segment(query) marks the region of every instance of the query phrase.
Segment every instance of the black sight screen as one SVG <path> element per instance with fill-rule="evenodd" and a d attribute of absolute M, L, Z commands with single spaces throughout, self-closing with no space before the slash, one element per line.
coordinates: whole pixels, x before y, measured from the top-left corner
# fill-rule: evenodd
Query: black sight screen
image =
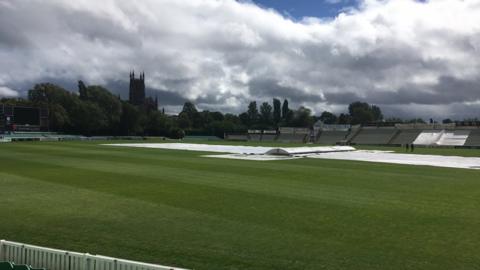
<path fill-rule="evenodd" d="M 39 125 L 40 123 L 40 109 L 36 108 L 15 107 L 14 110 L 14 120 L 15 124 L 20 125 Z"/>

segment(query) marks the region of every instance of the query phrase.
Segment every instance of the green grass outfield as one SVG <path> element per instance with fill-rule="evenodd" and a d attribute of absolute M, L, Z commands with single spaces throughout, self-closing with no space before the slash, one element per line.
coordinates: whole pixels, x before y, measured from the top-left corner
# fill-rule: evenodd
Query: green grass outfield
<path fill-rule="evenodd" d="M 383 269 L 478 269 L 480 265 L 480 171 L 314 159 L 303 159 L 265 162 L 204 158 L 197 152 L 100 146 L 98 142 L 26 142 L 0 144 L 0 238 L 32 244 L 202 270 L 231 269 Z M 433 153 L 480 156 L 480 150 L 432 149 L 417 149 L 417 153 Z"/>

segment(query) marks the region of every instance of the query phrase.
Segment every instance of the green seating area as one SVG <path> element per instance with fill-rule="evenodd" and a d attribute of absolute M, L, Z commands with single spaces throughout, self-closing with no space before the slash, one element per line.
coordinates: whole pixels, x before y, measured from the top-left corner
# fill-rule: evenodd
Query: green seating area
<path fill-rule="evenodd" d="M 480 129 L 475 129 L 477 130 L 472 130 L 464 145 L 467 146 L 480 146 Z"/>
<path fill-rule="evenodd" d="M 307 134 L 280 134 L 277 140 L 281 142 L 290 143 L 304 143 L 306 140 Z"/>
<path fill-rule="evenodd" d="M 400 132 L 391 140 L 390 144 L 395 145 L 400 145 L 411 144 L 418 137 L 422 130 L 416 129 L 412 129 L 410 130 L 400 130 Z"/>
<path fill-rule="evenodd" d="M 261 134 L 249 134 L 248 137 L 249 135 L 249 140 L 252 141 L 256 141 L 260 142 L 261 140 Z"/>
<path fill-rule="evenodd" d="M 342 141 L 345 141 L 349 133 L 348 129 L 344 131 L 330 130 L 324 130 L 326 131 L 322 131 L 318 134 L 316 139 L 316 143 L 322 144 L 333 145 Z"/>
<path fill-rule="evenodd" d="M 188 135 L 183 139 L 196 140 L 201 140 L 214 141 L 218 141 L 222 140 L 222 139 L 216 136 L 204 135 L 206 136 L 200 135 Z"/>
<path fill-rule="evenodd" d="M 235 141 L 248 141 L 248 139 L 249 139 L 247 134 L 227 134 L 225 138 L 226 140 Z"/>
<path fill-rule="evenodd" d="M 28 265 L 18 264 L 16 264 L 12 262 L 0 262 L 0 270 L 46 270 L 43 268 L 34 268 Z"/>
<path fill-rule="evenodd" d="M 397 130 L 393 128 L 362 128 L 358 134 L 352 139 L 351 143 L 358 145 L 384 145 L 388 144 L 393 137 L 397 132 Z"/>
<path fill-rule="evenodd" d="M 261 140 L 264 141 L 272 142 L 276 140 L 277 139 L 277 135 L 275 134 L 263 134 Z"/>

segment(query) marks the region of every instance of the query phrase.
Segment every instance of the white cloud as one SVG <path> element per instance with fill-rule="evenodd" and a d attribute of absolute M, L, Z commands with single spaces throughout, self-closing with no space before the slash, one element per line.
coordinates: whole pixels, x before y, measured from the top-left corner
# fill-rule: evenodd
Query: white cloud
<path fill-rule="evenodd" d="M 274 96 L 291 99 L 295 105 L 306 104 L 318 111 L 325 109 L 337 109 L 357 99 L 378 103 L 387 113 L 409 115 L 416 111 L 424 116 L 443 114 L 472 116 L 480 110 L 480 59 L 478 55 L 480 47 L 480 0 L 439 0 L 423 2 L 411 0 L 363 0 L 357 9 L 349 9 L 334 19 L 310 18 L 295 22 L 272 10 L 259 7 L 250 2 L 223 0 L 180 1 L 176 0 L 106 1 L 84 0 L 80 1 L 0 0 L 0 75 L 2 84 L 17 88 L 27 82 L 37 82 L 53 78 L 65 81 L 85 80 L 89 83 L 108 83 L 119 79 L 126 80 L 130 69 L 145 70 L 147 83 L 150 87 L 174 92 L 198 103 L 203 108 L 241 111 L 250 99 L 269 99 Z"/>
<path fill-rule="evenodd" d="M 0 97 L 15 97 L 19 96 L 19 93 L 16 91 L 4 86 L 0 86 Z"/>

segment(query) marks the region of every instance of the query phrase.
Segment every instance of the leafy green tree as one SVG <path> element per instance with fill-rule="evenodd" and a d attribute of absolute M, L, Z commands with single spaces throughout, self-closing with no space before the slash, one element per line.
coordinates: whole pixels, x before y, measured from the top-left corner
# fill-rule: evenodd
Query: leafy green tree
<path fill-rule="evenodd" d="M 373 122 L 378 122 L 383 120 L 383 115 L 380 108 L 374 105 L 370 106 L 368 103 L 362 102 L 357 101 L 350 104 L 348 108 L 351 119 L 351 124 L 365 124 Z"/>
<path fill-rule="evenodd" d="M 246 126 L 247 128 L 250 124 L 250 120 L 249 116 L 247 112 L 246 112 L 239 114 L 239 116 L 238 117 L 242 125 Z"/>
<path fill-rule="evenodd" d="M 73 108 L 75 108 L 79 102 L 78 96 L 70 92 L 59 86 L 49 83 L 43 83 L 41 84 L 36 84 L 28 93 L 28 99 L 33 105 L 48 108 L 49 112 L 49 118 L 50 128 L 55 131 L 68 132 L 74 129 L 72 126 L 71 115 Z"/>
<path fill-rule="evenodd" d="M 454 122 L 455 121 L 450 120 L 452 119 L 446 118 L 448 119 L 443 119 L 442 122 L 444 124 L 450 124 Z"/>
<path fill-rule="evenodd" d="M 260 107 L 260 115 L 261 121 L 264 126 L 264 128 L 267 128 L 272 125 L 272 107 L 268 102 L 264 102 Z"/>
<path fill-rule="evenodd" d="M 330 112 L 326 111 L 324 111 L 320 116 L 319 120 L 320 119 L 324 124 L 333 124 L 337 123 L 337 119 L 338 120 L 336 115 Z"/>
<path fill-rule="evenodd" d="M 108 121 L 107 117 L 103 111 L 98 104 L 88 101 L 83 102 L 78 102 L 71 112 L 72 123 L 75 131 L 81 134 L 89 136 L 94 135 L 102 134 L 102 131 L 108 130 Z"/>
<path fill-rule="evenodd" d="M 143 122 L 145 118 L 141 111 L 136 107 L 132 105 L 127 102 L 122 102 L 121 128 L 121 133 L 125 135 L 143 135 L 144 131 L 144 127 Z"/>
<path fill-rule="evenodd" d="M 312 127 L 314 122 L 314 120 L 311 114 L 311 110 L 303 106 L 301 106 L 298 110 L 294 111 L 294 116 L 291 125 L 297 127 Z"/>
<path fill-rule="evenodd" d="M 180 113 L 177 120 L 178 125 L 181 129 L 188 130 L 192 128 L 192 123 L 188 115 L 189 114 L 183 113 L 185 114 Z"/>
<path fill-rule="evenodd" d="M 347 124 L 351 124 L 352 120 L 351 122 L 351 116 L 349 114 L 341 113 L 338 118 L 338 124 L 342 124 L 346 125 Z"/>
<path fill-rule="evenodd" d="M 170 138 L 175 139 L 181 139 L 185 137 L 185 131 L 178 127 L 174 126 L 172 126 L 169 131 L 168 133 Z"/>
<path fill-rule="evenodd" d="M 121 102 L 117 96 L 113 95 L 110 91 L 105 88 L 101 86 L 90 86 L 86 87 L 81 80 L 79 84 L 80 99 L 84 101 L 91 102 L 97 105 L 102 111 L 106 118 L 106 125 L 104 125 L 100 131 L 101 133 L 110 134 L 115 134 L 119 132 L 120 126 L 120 121 L 122 113 L 122 106 Z"/>
<path fill-rule="evenodd" d="M 171 119 L 161 112 L 157 111 L 151 111 L 147 116 L 147 121 L 146 125 L 145 130 L 146 135 L 155 136 L 168 136 L 168 131 L 172 126 Z"/>
<path fill-rule="evenodd" d="M 71 122 L 69 114 L 67 112 L 64 107 L 59 104 L 53 103 L 48 106 L 49 114 L 49 127 L 51 130 L 60 131 L 66 131 L 67 128 L 71 126 Z"/>
<path fill-rule="evenodd" d="M 275 125 L 278 125 L 282 117 L 281 116 L 281 101 L 278 99 L 274 98 L 273 101 L 273 120 Z"/>
<path fill-rule="evenodd" d="M 78 85 L 80 98 L 85 100 L 88 99 L 88 95 L 87 88 L 83 81 L 81 79 L 79 82 L 78 80 Z"/>
<path fill-rule="evenodd" d="M 35 104 L 29 100 L 26 100 L 22 98 L 5 98 L 5 97 L 0 99 L 0 103 L 5 105 L 9 105 L 28 106 L 34 106 Z"/>
<path fill-rule="evenodd" d="M 289 104 L 287 99 L 285 99 L 282 106 L 282 118 L 287 121 L 290 115 L 290 111 L 291 111 L 289 108 Z"/>
<path fill-rule="evenodd" d="M 198 113 L 198 111 L 195 106 L 192 102 L 185 102 L 182 109 L 181 114 L 186 114 L 190 117 L 197 113 Z"/>
<path fill-rule="evenodd" d="M 212 120 L 213 119 L 215 121 L 223 121 L 224 119 L 224 115 L 220 112 L 210 112 L 209 114 Z"/>
<path fill-rule="evenodd" d="M 183 128 L 187 130 L 196 129 L 200 129 L 205 126 L 204 125 L 204 119 L 195 106 L 192 102 L 185 102 L 185 103 L 179 115 L 179 120 L 183 121 L 182 122 L 182 123 L 181 127 Z M 189 123 L 189 125 L 184 127 L 182 127 L 187 124 L 185 123 Z"/>
<path fill-rule="evenodd" d="M 248 116 L 248 125 L 251 126 L 257 123 L 259 118 L 259 115 L 256 101 L 253 101 L 249 103 L 247 112 Z"/>
<path fill-rule="evenodd" d="M 424 124 L 427 122 L 424 119 L 420 118 L 415 118 L 407 120 L 406 119 L 405 123 L 411 123 L 409 124 L 416 123 Z"/>
<path fill-rule="evenodd" d="M 377 106 L 373 105 L 372 104 L 371 109 L 373 116 L 373 120 L 379 122 L 377 121 L 382 121 L 383 119 L 383 115 L 380 108 Z"/>

